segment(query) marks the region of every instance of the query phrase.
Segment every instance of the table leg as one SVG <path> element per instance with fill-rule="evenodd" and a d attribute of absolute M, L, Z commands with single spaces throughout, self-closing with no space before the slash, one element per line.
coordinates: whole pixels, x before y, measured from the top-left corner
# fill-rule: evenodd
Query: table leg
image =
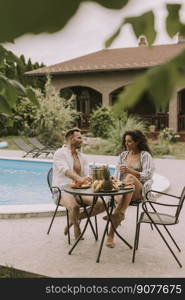
<path fill-rule="evenodd" d="M 104 198 L 101 196 L 100 195 L 101 200 L 102 198 L 103 204 L 107 213 L 107 221 L 104 232 L 103 231 L 103 235 L 100 246 L 99 251 L 96 262 L 98 263 L 100 259 L 102 249 L 105 237 L 105 235 L 107 231 L 109 223 L 111 223 L 113 227 L 113 229 L 116 235 L 131 249 L 132 249 L 132 246 L 118 233 L 111 218 L 113 209 L 114 207 L 114 196 L 111 196 L 111 206 L 110 213 L 105 202 Z"/>

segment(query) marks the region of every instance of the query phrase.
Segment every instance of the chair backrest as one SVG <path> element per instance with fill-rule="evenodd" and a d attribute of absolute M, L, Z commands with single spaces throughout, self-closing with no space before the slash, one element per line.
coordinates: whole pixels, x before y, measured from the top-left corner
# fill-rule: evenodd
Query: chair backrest
<path fill-rule="evenodd" d="M 52 194 L 52 182 L 53 172 L 53 168 L 51 167 L 48 172 L 47 177 L 48 186 L 49 186 L 51 192 Z"/>
<path fill-rule="evenodd" d="M 179 216 L 183 206 L 185 198 L 185 187 L 184 187 L 181 193 L 180 200 L 179 201 L 179 205 L 176 211 L 175 218 L 176 216 L 176 220 L 178 220 Z"/>
<path fill-rule="evenodd" d="M 30 137 L 32 138 L 28 138 L 28 139 L 33 145 L 41 150 L 45 148 L 45 146 L 41 143 L 40 142 L 36 137 Z"/>
<path fill-rule="evenodd" d="M 13 138 L 13 140 L 18 147 L 22 150 L 26 152 L 28 152 L 34 149 L 34 148 L 27 144 L 20 138 Z"/>

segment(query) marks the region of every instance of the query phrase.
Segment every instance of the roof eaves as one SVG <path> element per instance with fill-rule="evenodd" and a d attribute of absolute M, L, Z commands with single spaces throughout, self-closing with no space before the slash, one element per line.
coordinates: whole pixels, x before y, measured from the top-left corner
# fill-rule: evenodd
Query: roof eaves
<path fill-rule="evenodd" d="M 85 70 L 75 70 L 52 72 L 45 72 L 25 73 L 25 75 L 30 76 L 42 76 L 49 75 L 72 74 L 90 73 L 107 72 L 118 72 L 126 70 L 131 70 L 146 69 L 153 66 L 154 65 L 150 66 L 146 65 L 144 66 L 136 65 L 133 67 L 134 66 L 130 67 L 129 66 L 127 67 L 106 69 L 101 68 L 103 69 Z"/>

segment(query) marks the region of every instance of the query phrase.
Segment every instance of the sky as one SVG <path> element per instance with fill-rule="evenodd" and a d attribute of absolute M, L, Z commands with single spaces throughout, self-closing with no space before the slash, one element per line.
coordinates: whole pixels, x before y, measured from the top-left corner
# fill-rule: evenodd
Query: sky
<path fill-rule="evenodd" d="M 5 48 L 12 51 L 19 56 L 23 53 L 27 61 L 30 57 L 33 62 L 43 63 L 48 66 L 90 53 L 104 49 L 104 44 L 106 40 L 118 27 L 124 18 L 127 17 L 138 16 L 149 10 L 153 9 L 156 17 L 155 27 L 157 31 L 157 37 L 154 44 L 162 44 L 177 43 L 177 36 L 172 39 L 166 34 L 164 20 L 167 13 L 165 6 L 166 3 L 179 3 L 183 5 L 184 13 L 181 8 L 181 21 L 185 20 L 185 0 L 130 0 L 126 7 L 121 10 L 113 10 L 107 9 L 95 3 L 89 2 L 83 3 L 75 15 L 61 31 L 52 34 L 42 33 L 44 34 L 35 35 L 27 34 L 15 40 L 14 44 L 10 43 L 4 44 Z M 131 27 L 128 23 L 124 27 L 119 36 L 112 45 L 111 48 L 134 47 L 138 46 L 138 41 L 134 35 Z"/>

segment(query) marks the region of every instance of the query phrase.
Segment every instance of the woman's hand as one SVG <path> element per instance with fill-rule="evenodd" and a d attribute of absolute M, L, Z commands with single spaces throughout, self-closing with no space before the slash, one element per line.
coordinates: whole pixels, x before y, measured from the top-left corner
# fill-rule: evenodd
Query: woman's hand
<path fill-rule="evenodd" d="M 131 174 L 137 177 L 138 179 L 140 177 L 140 173 L 137 171 L 133 170 L 133 169 L 123 165 L 121 165 L 120 168 L 120 173 L 123 174 Z"/>
<path fill-rule="evenodd" d="M 122 165 L 120 167 L 120 172 L 121 174 L 125 173 L 126 174 L 131 173 L 131 169 L 126 166 Z"/>

